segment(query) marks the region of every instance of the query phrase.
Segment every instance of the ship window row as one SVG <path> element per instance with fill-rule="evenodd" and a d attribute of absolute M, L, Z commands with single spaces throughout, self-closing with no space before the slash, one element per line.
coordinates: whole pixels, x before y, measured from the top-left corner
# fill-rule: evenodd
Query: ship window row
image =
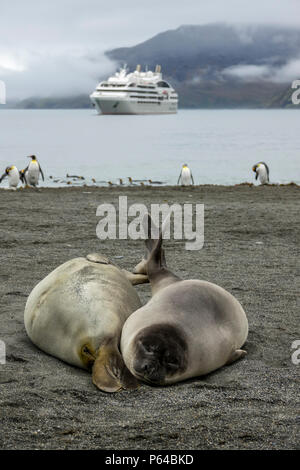
<path fill-rule="evenodd" d="M 102 90 L 101 88 L 98 88 L 97 91 L 108 92 L 113 92 L 115 93 L 120 92 L 124 93 L 124 90 L 120 90 L 116 89 L 114 90 L 110 88 L 106 90 Z"/>
<path fill-rule="evenodd" d="M 126 87 L 126 86 L 130 87 L 134 87 L 146 89 L 155 89 L 155 86 L 143 85 L 138 85 L 134 83 L 126 84 L 119 84 L 105 83 L 101 83 L 100 85 L 101 89 L 103 87 L 110 87 L 108 88 L 117 87 Z M 159 81 L 158 83 L 157 81 L 157 86 L 161 88 L 170 88 L 170 86 L 167 82 L 163 81 Z"/>
<path fill-rule="evenodd" d="M 138 88 L 152 89 L 156 88 L 153 86 L 139 85 L 137 85 Z"/>
<path fill-rule="evenodd" d="M 125 84 L 115 84 L 101 83 L 100 86 L 103 87 L 124 87 L 127 85 Z"/>
<path fill-rule="evenodd" d="M 101 83 L 100 86 L 100 88 L 104 88 L 103 87 L 107 88 L 111 88 L 128 87 L 134 87 L 146 89 L 155 89 L 155 86 L 137 85 L 134 83 L 130 83 L 129 85 L 125 84 L 115 84 Z"/>
<path fill-rule="evenodd" d="M 154 104 L 159 105 L 162 104 L 158 101 L 137 101 L 138 104 Z"/>
<path fill-rule="evenodd" d="M 113 92 L 115 93 L 120 92 L 124 93 L 124 90 L 120 90 L 114 89 L 116 90 L 110 89 L 104 90 L 100 88 L 98 88 L 97 91 L 108 92 Z M 147 91 L 147 92 L 140 90 L 134 90 L 135 93 L 139 93 L 140 94 L 145 93 L 155 95 L 159 94 L 158 93 L 157 91 Z"/>
<path fill-rule="evenodd" d="M 156 96 L 150 96 L 147 94 L 144 95 L 144 96 L 140 94 L 130 94 L 130 97 L 141 98 L 147 98 L 157 99 L 160 97 Z"/>
<path fill-rule="evenodd" d="M 117 93 L 119 92 L 123 93 L 127 91 L 126 90 L 110 89 L 104 90 L 100 88 L 98 88 L 97 91 L 102 92 L 106 92 L 104 93 L 109 92 Z"/>
<path fill-rule="evenodd" d="M 157 100 L 162 101 L 165 99 L 167 99 L 162 96 L 158 96 L 154 97 L 145 95 L 146 96 L 137 95 L 133 95 L 133 94 L 129 96 L 130 98 L 147 99 L 152 99 L 152 100 L 156 98 Z M 157 102 L 156 100 L 155 102 Z"/>
<path fill-rule="evenodd" d="M 156 91 L 147 91 L 147 94 L 151 94 L 156 95 L 159 93 Z M 134 90 L 135 93 L 146 93 L 141 90 Z M 144 88 L 144 89 L 148 87 L 142 87 L 140 88 Z"/>

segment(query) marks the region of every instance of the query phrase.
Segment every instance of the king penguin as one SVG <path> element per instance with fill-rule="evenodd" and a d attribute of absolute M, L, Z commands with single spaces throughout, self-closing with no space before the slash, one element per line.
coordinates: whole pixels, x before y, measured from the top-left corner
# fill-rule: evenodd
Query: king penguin
<path fill-rule="evenodd" d="M 31 161 L 27 167 L 24 171 L 26 176 L 27 183 L 31 186 L 35 187 L 38 183 L 39 179 L 39 175 L 41 172 L 41 175 L 44 182 L 44 175 L 39 163 L 37 160 L 36 156 L 32 155 L 27 158 L 31 158 Z"/>
<path fill-rule="evenodd" d="M 27 179 L 26 179 L 28 175 L 28 174 L 27 170 L 25 173 L 25 169 L 23 169 L 19 171 L 19 176 L 20 180 L 24 185 L 25 187 L 27 184 Z"/>
<path fill-rule="evenodd" d="M 262 162 L 259 162 L 259 163 L 253 166 L 252 169 L 256 174 L 255 177 L 256 181 L 259 177 L 259 181 L 262 185 L 264 184 L 268 184 L 269 182 L 269 169 L 266 163 Z"/>
<path fill-rule="evenodd" d="M 177 183 L 178 186 L 180 180 L 181 180 L 181 184 L 182 186 L 194 184 L 194 181 L 193 176 L 190 169 L 187 164 L 184 164 L 182 167 Z"/>
<path fill-rule="evenodd" d="M 20 180 L 19 172 L 16 166 L 12 165 L 7 167 L 4 174 L 2 175 L 0 179 L 0 184 L 6 176 L 8 176 L 9 188 L 10 189 L 16 190 Z"/>

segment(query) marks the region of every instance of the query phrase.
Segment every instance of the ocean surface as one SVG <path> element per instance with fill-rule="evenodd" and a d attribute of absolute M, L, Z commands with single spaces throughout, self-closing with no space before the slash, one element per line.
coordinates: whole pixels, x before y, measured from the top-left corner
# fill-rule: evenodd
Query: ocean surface
<path fill-rule="evenodd" d="M 120 177 L 128 185 L 128 179 L 161 181 L 167 184 L 176 184 L 182 164 L 187 163 L 191 169 L 196 184 L 221 184 L 228 185 L 255 181 L 252 165 L 262 160 L 270 166 L 270 183 L 284 183 L 295 182 L 300 184 L 300 137 L 299 126 L 300 114 L 297 110 L 180 110 L 174 115 L 154 115 L 122 116 L 98 115 L 93 109 L 77 110 L 9 110 L 2 106 L 0 110 L 0 174 L 4 172 L 7 165 L 15 164 L 20 169 L 25 168 L 29 161 L 25 156 L 33 154 L 37 156 L 45 175 L 45 182 L 41 182 L 41 186 L 63 186 L 68 180 L 75 184 L 94 184 L 91 179 L 95 179 L 97 185 L 107 185 L 108 181 L 118 184 Z M 78 182 L 66 177 L 67 174 L 84 176 L 85 180 Z M 8 185 L 5 178 L 0 187 Z"/>

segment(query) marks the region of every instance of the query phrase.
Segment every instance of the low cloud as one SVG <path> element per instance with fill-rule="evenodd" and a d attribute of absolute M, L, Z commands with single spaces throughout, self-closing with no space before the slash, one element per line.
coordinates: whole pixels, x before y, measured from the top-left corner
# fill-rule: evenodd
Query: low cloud
<path fill-rule="evenodd" d="M 47 53 L 31 54 L 27 53 L 25 57 L 17 57 L 12 54 L 8 57 L 0 54 L 0 77 L 6 82 L 7 96 L 8 100 L 18 100 L 33 96 L 51 97 L 52 96 L 70 96 L 84 93 L 88 94 L 93 91 L 100 78 L 115 71 L 115 65 L 102 53 L 88 51 L 71 51 L 61 54 L 51 54 Z"/>
<path fill-rule="evenodd" d="M 300 58 L 298 58 L 288 62 L 288 63 L 274 72 L 273 81 L 278 82 L 289 82 L 300 78 Z"/>
<path fill-rule="evenodd" d="M 243 81 L 249 81 L 251 82 L 257 80 L 263 79 L 267 79 L 270 73 L 270 67 L 266 65 L 238 65 L 232 66 L 227 68 L 223 70 L 222 74 L 230 78 L 235 78 L 239 79 Z"/>
<path fill-rule="evenodd" d="M 222 75 L 226 78 L 234 78 L 246 82 L 253 82 L 262 80 L 277 83 L 288 83 L 300 77 L 300 58 L 296 58 L 289 61 L 285 64 L 281 66 L 274 66 L 267 64 L 260 65 L 248 64 L 242 64 L 229 67 L 222 71 Z"/>

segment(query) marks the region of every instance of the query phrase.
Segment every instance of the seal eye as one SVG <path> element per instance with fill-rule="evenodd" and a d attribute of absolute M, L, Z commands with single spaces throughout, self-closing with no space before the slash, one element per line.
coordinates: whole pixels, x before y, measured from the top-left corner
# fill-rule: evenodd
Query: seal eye
<path fill-rule="evenodd" d="M 142 350 L 145 354 L 149 354 L 152 355 L 156 352 L 157 348 L 154 344 L 150 343 L 145 343 L 141 341 L 139 341 L 139 345 Z"/>
<path fill-rule="evenodd" d="M 173 370 L 177 370 L 179 366 L 178 363 L 172 363 L 168 362 L 167 364 L 167 368 Z"/>
<path fill-rule="evenodd" d="M 165 358 L 165 365 L 168 370 L 174 371 L 178 369 L 179 367 L 179 363 L 177 359 L 173 356 L 167 355 Z"/>

